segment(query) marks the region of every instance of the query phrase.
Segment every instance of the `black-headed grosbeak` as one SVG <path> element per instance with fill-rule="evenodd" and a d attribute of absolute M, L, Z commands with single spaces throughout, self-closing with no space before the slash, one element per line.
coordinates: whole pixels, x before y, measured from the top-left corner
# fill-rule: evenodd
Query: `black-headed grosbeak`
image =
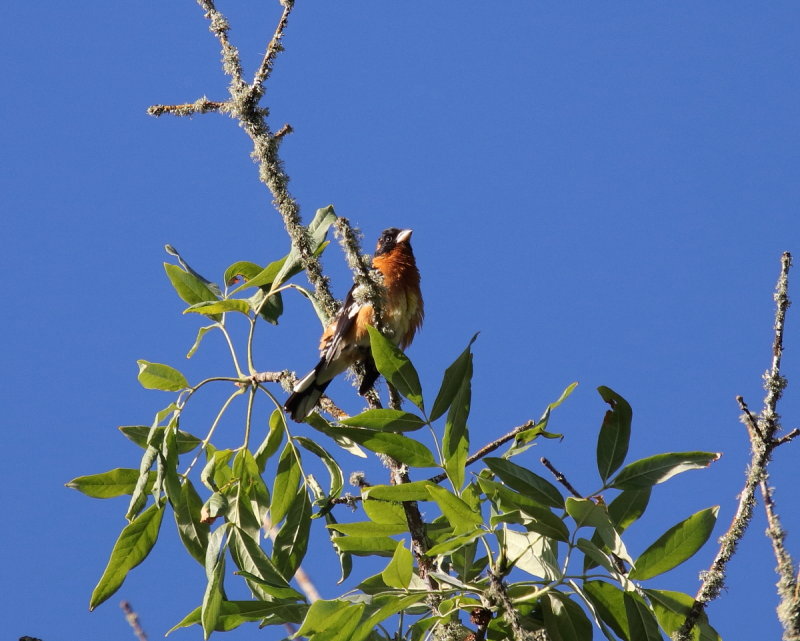
<path fill-rule="evenodd" d="M 319 346 L 321 359 L 314 369 L 297 382 L 284 407 L 294 421 L 302 421 L 313 410 L 322 394 L 334 377 L 360 361 L 365 365 L 366 372 L 358 393 L 364 395 L 373 386 L 379 375 L 371 355 L 367 325 L 375 324 L 372 304 L 355 301 L 355 286 L 349 291 L 342 307 L 323 333 Z M 423 302 L 420 287 L 420 276 L 410 243 L 411 229 L 390 228 L 383 231 L 378 241 L 372 264 L 383 276 L 384 296 L 381 307 L 384 331 L 401 349 L 405 349 L 411 342 L 424 317 Z"/>

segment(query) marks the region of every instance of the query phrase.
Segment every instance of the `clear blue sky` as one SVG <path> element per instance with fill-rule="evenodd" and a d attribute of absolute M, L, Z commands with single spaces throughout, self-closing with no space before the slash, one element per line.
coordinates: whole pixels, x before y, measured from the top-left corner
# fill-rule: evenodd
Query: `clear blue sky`
<path fill-rule="evenodd" d="M 721 504 L 716 538 L 731 519 L 749 450 L 734 399 L 738 393 L 760 408 L 760 375 L 769 365 L 774 286 L 782 250 L 800 252 L 800 74 L 800 6 L 794 1 L 764 3 L 402 3 L 298 2 L 267 95 L 275 129 L 287 121 L 296 129 L 281 148 L 294 192 L 307 218 L 328 203 L 364 230 L 367 250 L 385 226 L 411 227 L 424 281 L 427 322 L 410 351 L 432 396 L 444 369 L 477 330 L 472 430 L 476 446 L 535 416 L 574 379 L 581 385 L 550 425 L 566 437 L 530 450 L 529 465 L 545 454 L 586 492 L 595 487 L 593 442 L 605 407 L 593 388 L 606 384 L 627 398 L 635 409 L 631 458 L 675 450 L 720 450 L 724 457 L 707 471 L 690 473 L 656 489 L 646 527 L 631 528 L 628 546 L 637 554 L 669 526 L 701 508 Z M 98 502 L 62 487 L 73 476 L 138 465 L 138 450 L 116 432 L 119 424 L 148 424 L 169 395 L 141 389 L 136 380 L 136 358 L 172 363 L 194 380 L 218 370 L 224 351 L 215 337 L 192 362 L 184 358 L 201 320 L 187 316 L 163 274 L 164 243 L 173 243 L 197 269 L 216 280 L 237 259 L 265 263 L 286 253 L 287 242 L 251 159 L 249 141 L 232 120 L 218 115 L 156 120 L 144 115 L 148 105 L 227 96 L 216 44 L 196 3 L 11 3 L 4 12 L 2 128 L 3 269 L 9 301 L 2 332 L 5 481 L 1 636 L 92 641 L 133 638 L 116 604 L 122 597 L 132 602 L 154 640 L 202 600 L 203 571 L 181 551 L 171 521 L 165 520 L 161 543 L 115 597 L 90 615 L 86 603 L 123 521 L 125 501 Z M 729 571 L 729 589 L 711 609 L 712 621 L 726 639 L 777 638 L 773 562 L 760 510 Z M 286 296 L 287 312 L 279 328 L 260 331 L 259 360 L 263 369 L 307 369 L 314 362 L 318 325 L 302 298 Z M 278 17 L 278 3 L 221 3 L 249 71 L 258 62 Z M 795 445 L 779 450 L 771 472 L 791 551 L 800 559 L 797 453 Z M 715 550 L 710 543 L 682 569 L 653 581 L 653 586 L 693 593 Z M 319 538 L 306 564 L 327 598 L 337 593 L 330 584 L 335 560 Z M 796 307 L 787 326 L 785 372 L 792 382 L 799 379 L 800 341 Z M 351 284 L 336 246 L 324 257 L 338 296 Z M 790 385 L 782 409 L 787 429 L 800 423 L 797 387 Z M 279 639 L 280 632 L 246 628 L 223 638 Z M 174 634 L 176 641 L 200 638 L 198 629 Z M 195 433 L 204 434 L 209 421 L 197 412 Z M 342 459 L 346 470 L 363 468 L 361 461 Z M 358 405 L 342 385 L 343 404 Z"/>

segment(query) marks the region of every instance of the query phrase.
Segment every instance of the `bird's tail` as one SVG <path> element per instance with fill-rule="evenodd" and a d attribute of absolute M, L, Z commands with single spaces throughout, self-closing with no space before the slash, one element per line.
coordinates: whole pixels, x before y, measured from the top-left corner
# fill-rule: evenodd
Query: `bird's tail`
<path fill-rule="evenodd" d="M 301 422 L 309 415 L 317 404 L 320 398 L 331 381 L 317 382 L 321 368 L 325 364 L 322 360 L 313 370 L 296 384 L 293 391 L 284 404 L 284 409 L 294 421 Z"/>

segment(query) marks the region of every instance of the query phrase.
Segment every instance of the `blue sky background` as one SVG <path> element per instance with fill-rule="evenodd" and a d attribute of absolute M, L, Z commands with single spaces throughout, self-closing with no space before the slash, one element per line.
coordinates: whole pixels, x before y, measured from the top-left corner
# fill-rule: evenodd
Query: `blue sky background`
<path fill-rule="evenodd" d="M 627 398 L 635 410 L 630 460 L 664 451 L 713 450 L 724 454 L 710 469 L 683 475 L 657 488 L 647 516 L 625 539 L 635 555 L 674 523 L 707 506 L 721 505 L 715 539 L 731 521 L 749 450 L 734 398 L 741 393 L 754 409 L 761 406 L 761 374 L 769 365 L 775 279 L 782 250 L 799 251 L 800 5 L 777 3 L 403 3 L 299 2 L 267 94 L 273 128 L 293 124 L 281 152 L 306 219 L 328 203 L 364 230 L 366 250 L 385 226 L 412 227 L 426 298 L 426 325 L 410 350 L 429 396 L 434 397 L 442 372 L 476 330 L 472 449 L 540 413 L 572 380 L 581 385 L 550 423 L 565 441 L 544 443 L 520 458 L 535 469 L 544 454 L 584 492 L 597 488 L 593 446 L 605 407 L 594 388 L 606 384 Z M 5 474 L 2 591 L 4 637 L 99 640 L 132 638 L 116 602 L 130 599 L 152 639 L 160 636 L 203 598 L 204 572 L 181 548 L 167 518 L 157 548 L 107 604 L 88 614 L 87 601 L 122 525 L 126 501 L 94 501 L 62 486 L 73 476 L 138 465 L 139 450 L 116 432 L 120 424 L 148 424 L 171 397 L 137 385 L 137 358 L 174 364 L 194 380 L 230 370 L 220 338 L 211 334 L 195 359 L 184 360 L 201 320 L 180 314 L 184 306 L 163 275 L 164 243 L 174 244 L 194 267 L 218 282 L 225 267 L 240 259 L 265 264 L 285 254 L 288 242 L 249 155 L 251 143 L 231 119 L 218 115 L 156 120 L 144 114 L 148 105 L 227 97 L 217 47 L 198 6 L 188 1 L 163 3 L 14 3 L 6 7 L 1 48 L 5 90 L 0 101 L 4 234 L 0 258 L 9 294 L 2 335 Z M 760 508 L 728 575 L 729 588 L 709 611 L 724 639 L 778 638 L 774 565 Z M 305 370 L 314 364 L 319 326 L 303 298 L 286 295 L 286 314 L 277 328 L 262 327 L 256 341 L 259 368 Z M 278 3 L 222 2 L 250 75 L 261 57 L 279 15 Z M 778 450 L 771 477 L 791 550 L 800 558 L 796 444 Z M 711 542 L 684 567 L 652 581 L 651 586 L 694 593 L 716 549 Z M 335 596 L 336 559 L 318 536 L 305 564 L 326 598 Z M 789 311 L 784 374 L 796 381 L 800 360 L 797 309 Z M 212 392 L 183 426 L 202 436 L 225 389 Z M 351 283 L 337 246 L 324 255 L 335 293 L 343 296 Z M 799 425 L 797 389 L 791 383 L 781 408 L 787 429 Z M 238 445 L 241 432 L 234 416 L 220 427 L 219 446 Z M 224 637 L 278 639 L 283 631 L 250 627 Z M 345 384 L 331 389 L 355 412 L 359 402 Z M 362 461 L 341 457 L 345 470 L 364 469 Z M 201 638 L 195 629 L 173 634 L 177 641 Z M 355 576 L 375 571 L 356 560 Z M 383 473 L 374 465 L 366 470 L 378 482 Z"/>

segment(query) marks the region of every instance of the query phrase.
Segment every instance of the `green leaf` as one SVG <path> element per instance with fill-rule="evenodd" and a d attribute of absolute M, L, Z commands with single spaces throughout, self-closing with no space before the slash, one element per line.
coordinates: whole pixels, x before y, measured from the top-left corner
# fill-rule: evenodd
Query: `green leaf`
<path fill-rule="evenodd" d="M 476 527 L 483 524 L 483 520 L 482 515 L 478 512 L 473 511 L 463 500 L 443 488 L 436 485 L 430 485 L 426 488 L 431 497 L 437 504 L 445 517 L 453 528 L 453 533 L 458 534 L 463 533 Z"/>
<path fill-rule="evenodd" d="M 381 573 L 383 580 L 387 586 L 399 589 L 406 589 L 409 585 L 411 580 L 413 567 L 413 561 L 411 552 L 406 548 L 403 541 L 399 541 L 390 562 L 387 566 Z"/>
<path fill-rule="evenodd" d="M 392 385 L 404 396 L 424 412 L 424 407 L 421 387 L 418 375 L 413 365 L 406 355 L 390 340 L 384 336 L 372 326 L 368 326 L 372 356 L 378 370 L 386 379 Z"/>
<path fill-rule="evenodd" d="M 179 371 L 167 365 L 149 362 L 145 360 L 137 360 L 139 371 L 138 380 L 145 389 L 153 389 L 167 391 L 179 391 L 189 387 L 187 380 Z"/>
<path fill-rule="evenodd" d="M 501 484 L 478 476 L 478 482 L 481 488 L 503 511 L 510 512 L 518 510 L 528 517 L 523 521 L 527 529 L 552 538 L 563 541 L 569 541 L 569 532 L 563 521 L 546 507 L 524 495 L 516 492 Z"/>
<path fill-rule="evenodd" d="M 399 502 L 382 500 L 377 500 L 365 497 L 362 502 L 362 506 L 366 514 L 374 523 L 399 525 L 407 527 L 407 521 L 404 509 Z M 427 494 L 423 487 L 421 494 Z"/>
<path fill-rule="evenodd" d="M 450 554 L 464 547 L 485 533 L 484 529 L 476 528 L 446 539 L 429 548 L 426 554 L 431 557 L 441 555 Z"/>
<path fill-rule="evenodd" d="M 268 619 L 268 624 L 275 624 L 298 623 L 303 619 L 308 606 L 299 604 L 267 602 L 263 601 L 222 601 L 215 631 L 229 631 L 246 622 L 263 620 Z M 178 629 L 201 624 L 201 607 L 198 607 L 166 633 L 168 635 Z"/>
<path fill-rule="evenodd" d="M 341 425 L 368 428 L 380 431 L 392 431 L 397 432 L 414 431 L 426 425 L 426 421 L 412 413 L 393 409 L 370 409 L 360 414 L 341 421 Z"/>
<path fill-rule="evenodd" d="M 272 523 L 275 527 L 284 518 L 296 496 L 301 477 L 301 471 L 295 449 L 291 443 L 287 443 L 280 456 L 271 495 L 270 516 Z"/>
<path fill-rule="evenodd" d="M 617 530 L 621 533 L 640 517 L 644 512 L 648 504 L 651 493 L 651 488 L 647 487 L 641 489 L 625 490 L 618 495 L 608 506 L 608 514 Z"/>
<path fill-rule="evenodd" d="M 307 551 L 311 522 L 311 506 L 305 486 L 301 486 L 297 492 L 287 512 L 285 522 L 278 532 L 274 540 L 272 557 L 274 565 L 284 576 L 289 577 L 293 576 L 299 567 Z"/>
<path fill-rule="evenodd" d="M 716 522 L 719 506 L 715 506 L 696 513 L 672 527 L 642 553 L 636 561 L 634 569 L 630 573 L 630 579 L 643 580 L 651 578 L 672 569 L 686 560 L 696 553 L 709 538 Z"/>
<path fill-rule="evenodd" d="M 637 489 L 651 486 L 665 481 L 677 474 L 689 470 L 707 467 L 722 456 L 718 453 L 708 452 L 681 452 L 659 454 L 633 462 L 623 468 L 611 483 L 611 487 L 619 489 Z"/>
<path fill-rule="evenodd" d="M 167 276 L 181 299 L 190 305 L 210 301 L 214 301 L 219 298 L 203 280 L 197 275 L 184 270 L 177 266 L 169 263 L 163 263 Z M 213 320 L 220 320 L 218 317 Z"/>
<path fill-rule="evenodd" d="M 491 471 L 510 487 L 544 505 L 564 508 L 564 500 L 558 489 L 546 480 L 527 469 L 501 458 L 488 457 L 483 460 Z"/>
<path fill-rule="evenodd" d="M 346 437 L 373 452 L 387 455 L 400 462 L 413 467 L 436 467 L 437 464 L 430 451 L 426 446 L 408 437 L 391 432 L 383 432 L 361 428 L 352 427 L 340 428 L 332 426 L 328 427 L 328 434 L 335 434 Z"/>
<path fill-rule="evenodd" d="M 590 540 L 583 538 L 579 538 L 576 542 L 577 547 L 583 552 L 585 556 L 593 562 L 593 566 L 599 565 L 612 574 L 618 573 L 612 561 L 609 557 L 600 547 Z"/>
<path fill-rule="evenodd" d="M 120 426 L 118 429 L 130 440 L 146 450 L 149 438 L 152 445 L 156 448 L 160 448 L 163 440 L 164 432 L 166 428 L 162 426 L 153 428 L 149 426 Z M 185 431 L 177 430 L 176 433 L 177 454 L 185 454 L 195 449 L 202 441 L 193 435 Z"/>
<path fill-rule="evenodd" d="M 294 441 L 319 458 L 325 466 L 330 476 L 330 485 L 327 497 L 318 503 L 327 503 L 327 499 L 336 498 L 340 495 L 344 485 L 343 472 L 333 457 L 327 451 L 314 441 L 306 437 L 301 436 L 293 437 Z"/>
<path fill-rule="evenodd" d="M 519 532 L 509 529 L 505 529 L 495 533 L 503 546 L 503 552 L 509 564 L 534 576 L 540 577 L 548 581 L 554 580 L 560 574 L 560 569 L 557 554 L 557 543 L 552 539 L 537 533 L 529 532 Z"/>
<path fill-rule="evenodd" d="M 305 418 L 305 422 L 319 431 L 334 439 L 338 446 L 346 451 L 360 458 L 367 458 L 367 454 L 351 439 L 346 436 L 346 431 L 340 428 L 336 428 L 327 421 L 319 414 L 319 413 L 313 412 Z"/>
<path fill-rule="evenodd" d="M 434 485 L 429 481 L 417 481 L 398 485 L 377 485 L 368 487 L 362 491 L 362 496 L 364 500 L 371 499 L 377 499 L 387 501 L 421 501 L 430 500 L 430 496 L 427 491 L 427 487 Z"/>
<path fill-rule="evenodd" d="M 222 525 L 209 538 L 205 564 L 207 583 L 201 608 L 201 622 L 204 633 L 204 638 L 207 639 L 216 627 L 221 609 L 221 604 L 224 599 L 223 579 L 225 566 L 225 550 L 228 542 L 224 541 L 228 526 Z"/>
<path fill-rule="evenodd" d="M 582 584 L 584 592 L 593 605 L 599 618 L 605 623 L 620 637 L 626 641 L 634 641 L 631 636 L 625 607 L 624 592 L 615 586 L 602 581 L 587 581 Z"/>
<path fill-rule="evenodd" d="M 282 442 L 286 427 L 285 418 L 282 411 L 275 409 L 272 413 L 269 420 L 269 433 L 253 455 L 258 466 L 259 472 L 263 474 L 267 461 L 276 453 Z"/>
<path fill-rule="evenodd" d="M 204 326 L 199 329 L 194 343 L 186 355 L 186 358 L 189 359 L 195 354 L 198 349 L 203 338 L 207 332 L 217 327 L 217 325 L 210 325 L 208 326 Z"/>
<path fill-rule="evenodd" d="M 637 593 L 625 592 L 623 596 L 625 609 L 630 632 L 630 638 L 639 641 L 662 641 L 662 637 L 658 628 L 658 623 L 655 616 L 652 611 L 644 601 Z"/>
<path fill-rule="evenodd" d="M 241 277 L 245 281 L 251 280 L 253 278 L 262 271 L 263 268 L 256 264 L 248 261 L 238 261 L 230 266 L 225 270 L 223 278 L 225 285 L 231 285 L 233 280 L 237 277 Z"/>
<path fill-rule="evenodd" d="M 125 517 L 130 521 L 139 513 L 144 506 L 146 501 L 146 493 L 153 490 L 151 488 L 147 489 L 150 482 L 150 469 L 158 456 L 158 449 L 152 446 L 148 446 L 143 455 L 140 463 L 139 476 L 133 491 Z"/>
<path fill-rule="evenodd" d="M 407 522 L 403 523 L 376 523 L 372 521 L 360 521 L 362 522 L 338 523 L 333 523 L 325 526 L 328 528 L 349 536 L 363 537 L 378 536 L 392 536 L 407 533 L 408 529 Z M 376 503 L 374 500 L 369 502 Z"/>
<path fill-rule="evenodd" d="M 466 377 L 471 377 L 471 366 L 472 362 L 470 349 L 479 334 L 477 332 L 469 342 L 467 347 L 451 365 L 445 370 L 444 377 L 431 412 L 430 419 L 433 422 L 445 413 L 461 389 Z"/>
<path fill-rule="evenodd" d="M 597 464 L 601 479 L 605 482 L 622 464 L 627 454 L 631 432 L 632 410 L 626 400 L 607 387 L 601 385 L 598 390 L 604 401 L 610 405 L 611 409 L 606 412 L 600 431 L 597 444 Z"/>
<path fill-rule="evenodd" d="M 544 622 L 550 641 L 592 641 L 592 625 L 581 607 L 564 595 L 557 592 L 551 591 L 542 598 L 541 603 Z"/>
<path fill-rule="evenodd" d="M 192 557 L 203 565 L 205 556 L 208 543 L 209 529 L 208 525 L 200 521 L 202 505 L 202 500 L 188 477 L 180 487 L 180 494 L 176 497 L 170 496 L 170 500 L 173 507 L 174 515 L 180 538 Z"/>
<path fill-rule="evenodd" d="M 393 556 L 397 542 L 388 537 L 377 537 L 373 536 L 367 537 L 345 536 L 341 536 L 334 539 L 333 543 L 339 551 L 352 554 L 359 556 L 382 556 L 389 557 Z"/>
<path fill-rule="evenodd" d="M 119 589 L 129 572 L 146 558 L 156 541 L 164 511 L 164 500 L 149 507 L 123 529 L 113 548 L 107 565 L 101 577 L 90 598 L 89 610 L 92 610 L 109 598 Z"/>
<path fill-rule="evenodd" d="M 311 243 L 311 251 L 317 256 L 327 244 L 324 240 L 328 230 L 332 223 L 336 221 L 337 217 L 333 207 L 329 205 L 316 211 L 314 217 L 307 227 Z M 275 287 L 279 286 L 301 271 L 302 271 L 302 263 L 297 248 L 293 245 L 290 253 L 286 256 L 284 264 L 282 268 L 275 278 Z"/>
<path fill-rule="evenodd" d="M 247 533 L 237 528 L 233 528 L 231 532 L 230 543 L 231 556 L 238 569 L 250 576 L 245 576 L 251 589 L 255 595 L 265 599 L 280 598 L 285 598 L 291 594 L 289 584 L 286 579 L 276 567 L 257 542 Z"/>
<path fill-rule="evenodd" d="M 382 621 L 427 599 L 428 595 L 426 591 L 419 590 L 414 593 L 401 596 L 391 595 L 377 595 L 371 605 L 378 605 L 377 610 L 373 611 L 358 627 L 356 631 L 346 636 L 337 636 L 337 640 L 344 641 L 362 641 L 370 636 Z"/>
<path fill-rule="evenodd" d="M 251 307 L 248 301 L 240 299 L 228 299 L 210 303 L 199 303 L 184 310 L 183 314 L 192 313 L 197 313 L 211 316 L 231 312 L 239 312 L 246 315 L 251 311 Z"/>
<path fill-rule="evenodd" d="M 467 368 L 461 381 L 460 386 L 451 402 L 446 421 L 442 444 L 443 465 L 447 474 L 456 489 L 461 488 L 464 483 L 464 477 L 469 445 L 469 437 L 467 423 L 471 402 L 472 355 L 468 353 Z"/>
<path fill-rule="evenodd" d="M 681 628 L 694 602 L 694 598 L 684 593 L 662 590 L 644 589 L 644 592 L 649 599 L 659 624 L 668 636 L 672 636 L 677 630 Z M 706 613 L 702 611 L 692 633 L 692 638 L 696 641 L 721 641 L 721 637 L 713 627 L 709 625 Z"/>
<path fill-rule="evenodd" d="M 566 501 L 566 510 L 575 520 L 578 527 L 587 526 L 596 528 L 596 532 L 608 548 L 617 556 L 632 565 L 633 562 L 617 532 L 612 524 L 605 505 L 599 505 L 588 499 L 576 499 L 569 496 Z"/>
<path fill-rule="evenodd" d="M 103 473 L 78 477 L 65 484 L 69 488 L 75 489 L 90 497 L 97 498 L 112 498 L 133 493 L 140 475 L 139 470 L 128 468 L 117 468 Z M 144 492 L 149 492 L 156 478 L 156 472 L 150 472 Z"/>
<path fill-rule="evenodd" d="M 229 295 L 235 294 L 243 290 L 253 287 L 271 287 L 279 273 L 285 265 L 288 255 L 279 260 L 272 262 L 259 272 L 230 292 Z"/>
<path fill-rule="evenodd" d="M 364 604 L 357 605 L 343 600 L 318 600 L 312 603 L 300 628 L 294 633 L 293 638 L 304 637 L 310 638 L 317 633 L 322 633 L 329 630 L 340 630 L 347 621 L 358 623 L 364 608 Z M 355 626 L 348 628 L 351 633 Z"/>
<path fill-rule="evenodd" d="M 254 310 L 258 310 L 258 314 L 268 322 L 274 325 L 278 325 L 278 319 L 283 313 L 283 300 L 281 292 L 270 293 L 271 287 L 260 287 L 247 301 L 250 307 Z"/>

